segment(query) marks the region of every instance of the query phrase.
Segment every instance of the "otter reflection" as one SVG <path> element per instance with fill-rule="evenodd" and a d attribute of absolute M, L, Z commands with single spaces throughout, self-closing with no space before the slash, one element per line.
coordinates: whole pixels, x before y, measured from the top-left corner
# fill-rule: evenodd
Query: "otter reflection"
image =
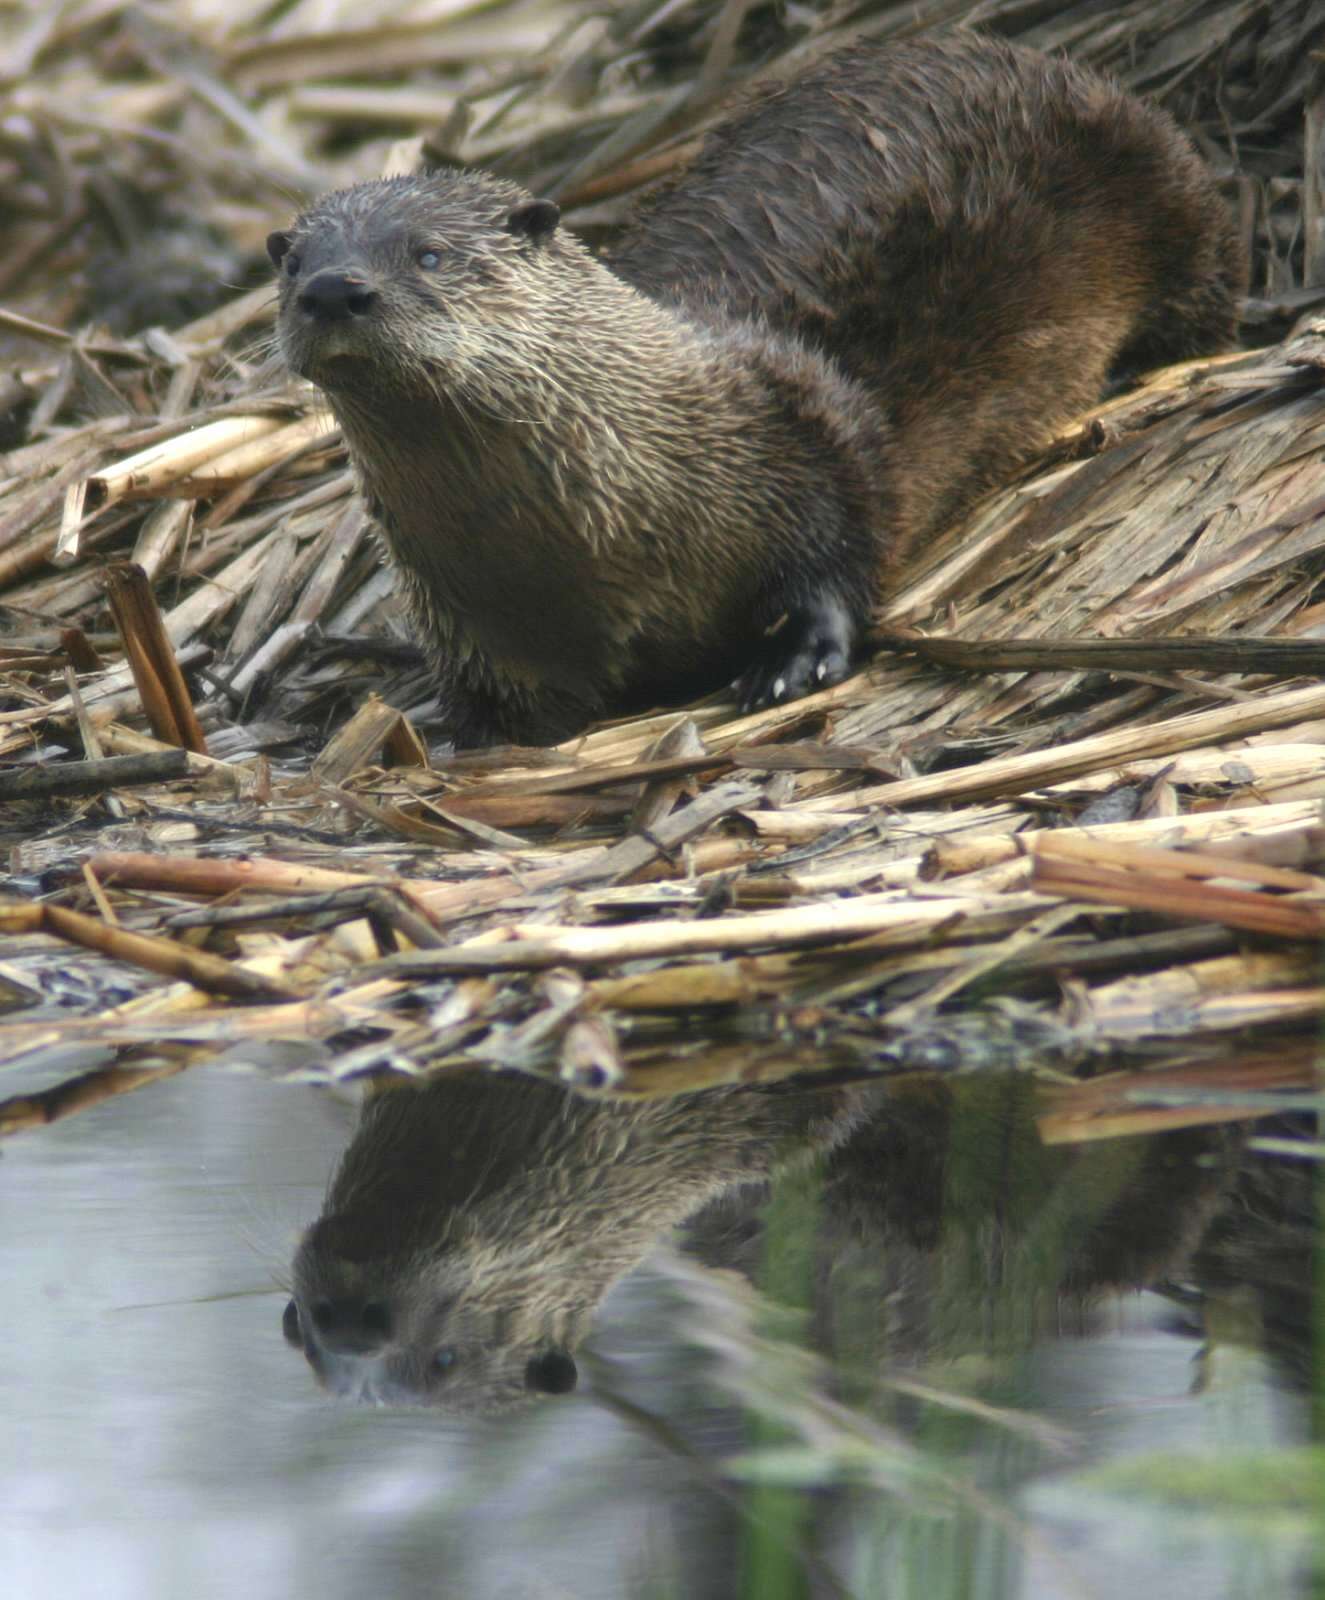
<path fill-rule="evenodd" d="M 851 1124 L 852 1095 L 845 1090 L 724 1090 L 642 1103 L 591 1101 L 529 1076 L 474 1071 L 377 1091 L 367 1100 L 354 1138 L 333 1180 L 322 1215 L 303 1238 L 294 1259 L 294 1297 L 284 1310 L 284 1337 L 303 1352 L 323 1385 L 336 1394 L 378 1403 L 426 1403 L 458 1410 L 495 1410 L 533 1394 L 567 1392 L 577 1383 L 575 1351 L 611 1285 L 644 1257 L 659 1235 L 723 1193 L 834 1140 Z"/>
<path fill-rule="evenodd" d="M 1002 1331 L 1029 1336 L 1043 1311 L 1060 1318 L 1064 1297 L 1144 1284 L 1183 1268 L 1236 1173 L 1237 1136 L 1206 1130 L 1071 1149 L 1045 1149 L 1036 1136 L 1033 1087 L 1024 1076 L 910 1081 L 888 1088 L 745 1087 L 635 1104 L 590 1100 L 528 1076 L 475 1071 L 372 1093 L 318 1218 L 299 1245 L 283 1330 L 330 1392 L 365 1401 L 485 1412 L 576 1386 L 575 1353 L 608 1291 L 673 1226 L 692 1217 L 691 1244 L 711 1263 L 750 1267 L 760 1244 L 758 1213 L 770 1175 L 824 1153 L 817 1207 L 818 1340 L 865 1365 L 986 1343 Z"/>

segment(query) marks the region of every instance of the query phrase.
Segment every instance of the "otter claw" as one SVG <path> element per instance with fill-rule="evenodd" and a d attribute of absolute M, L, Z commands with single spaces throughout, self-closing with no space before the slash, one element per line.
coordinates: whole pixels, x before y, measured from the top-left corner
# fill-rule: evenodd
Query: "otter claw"
<path fill-rule="evenodd" d="M 778 633 L 766 642 L 764 657 L 739 680 L 737 687 L 742 712 L 748 713 L 770 705 L 781 704 L 841 680 L 848 674 L 855 629 L 847 610 L 837 600 L 826 600 L 793 613 Z"/>

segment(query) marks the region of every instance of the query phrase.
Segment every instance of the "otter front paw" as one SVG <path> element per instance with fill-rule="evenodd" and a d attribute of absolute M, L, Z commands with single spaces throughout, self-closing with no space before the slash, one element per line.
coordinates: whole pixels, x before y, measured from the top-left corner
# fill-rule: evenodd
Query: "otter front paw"
<path fill-rule="evenodd" d="M 854 621 L 844 605 L 834 597 L 820 598 L 810 605 L 791 611 L 780 628 L 765 641 L 758 660 L 736 683 L 741 711 L 748 712 L 797 698 L 840 681 L 849 674 L 856 633 Z"/>

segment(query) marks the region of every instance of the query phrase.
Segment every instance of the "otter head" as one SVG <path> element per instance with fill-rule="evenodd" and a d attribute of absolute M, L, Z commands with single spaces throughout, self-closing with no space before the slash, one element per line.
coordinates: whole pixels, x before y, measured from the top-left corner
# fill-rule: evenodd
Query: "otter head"
<path fill-rule="evenodd" d="M 550 258 L 569 259 L 588 255 L 558 230 L 559 210 L 552 201 L 533 198 L 513 184 L 473 172 L 456 171 L 367 182 L 323 197 L 287 231 L 271 233 L 266 245 L 279 277 L 278 338 L 290 368 L 327 390 L 333 400 L 388 393 L 463 393 L 468 382 L 480 380 L 484 366 L 522 347 L 533 280 L 545 272 L 556 280 Z"/>
<path fill-rule="evenodd" d="M 323 1388 L 341 1397 L 377 1404 L 428 1405 L 455 1412 L 487 1412 L 509 1409 L 533 1397 L 573 1391 L 579 1375 L 570 1346 L 580 1321 L 551 1306 L 536 1267 L 471 1239 L 439 1240 L 425 1250 L 381 1254 L 380 1243 L 356 1218 L 332 1215 L 319 1220 L 304 1236 L 294 1262 L 294 1295 L 285 1308 L 281 1325 L 287 1343 L 302 1352 Z"/>

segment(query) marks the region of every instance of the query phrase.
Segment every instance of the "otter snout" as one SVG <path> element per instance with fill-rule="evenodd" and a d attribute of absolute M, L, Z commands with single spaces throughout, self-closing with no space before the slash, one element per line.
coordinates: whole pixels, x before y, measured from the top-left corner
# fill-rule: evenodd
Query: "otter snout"
<path fill-rule="evenodd" d="M 340 1299 L 323 1299 L 314 1302 L 311 1308 L 312 1323 L 324 1348 L 349 1354 L 375 1354 L 384 1348 L 390 1340 L 393 1321 L 389 1305 L 385 1301 L 347 1297 Z"/>
<path fill-rule="evenodd" d="M 317 272 L 306 282 L 297 295 L 297 304 L 302 312 L 320 322 L 339 322 L 367 315 L 378 300 L 377 292 L 362 274 L 337 268 L 328 268 Z"/>

